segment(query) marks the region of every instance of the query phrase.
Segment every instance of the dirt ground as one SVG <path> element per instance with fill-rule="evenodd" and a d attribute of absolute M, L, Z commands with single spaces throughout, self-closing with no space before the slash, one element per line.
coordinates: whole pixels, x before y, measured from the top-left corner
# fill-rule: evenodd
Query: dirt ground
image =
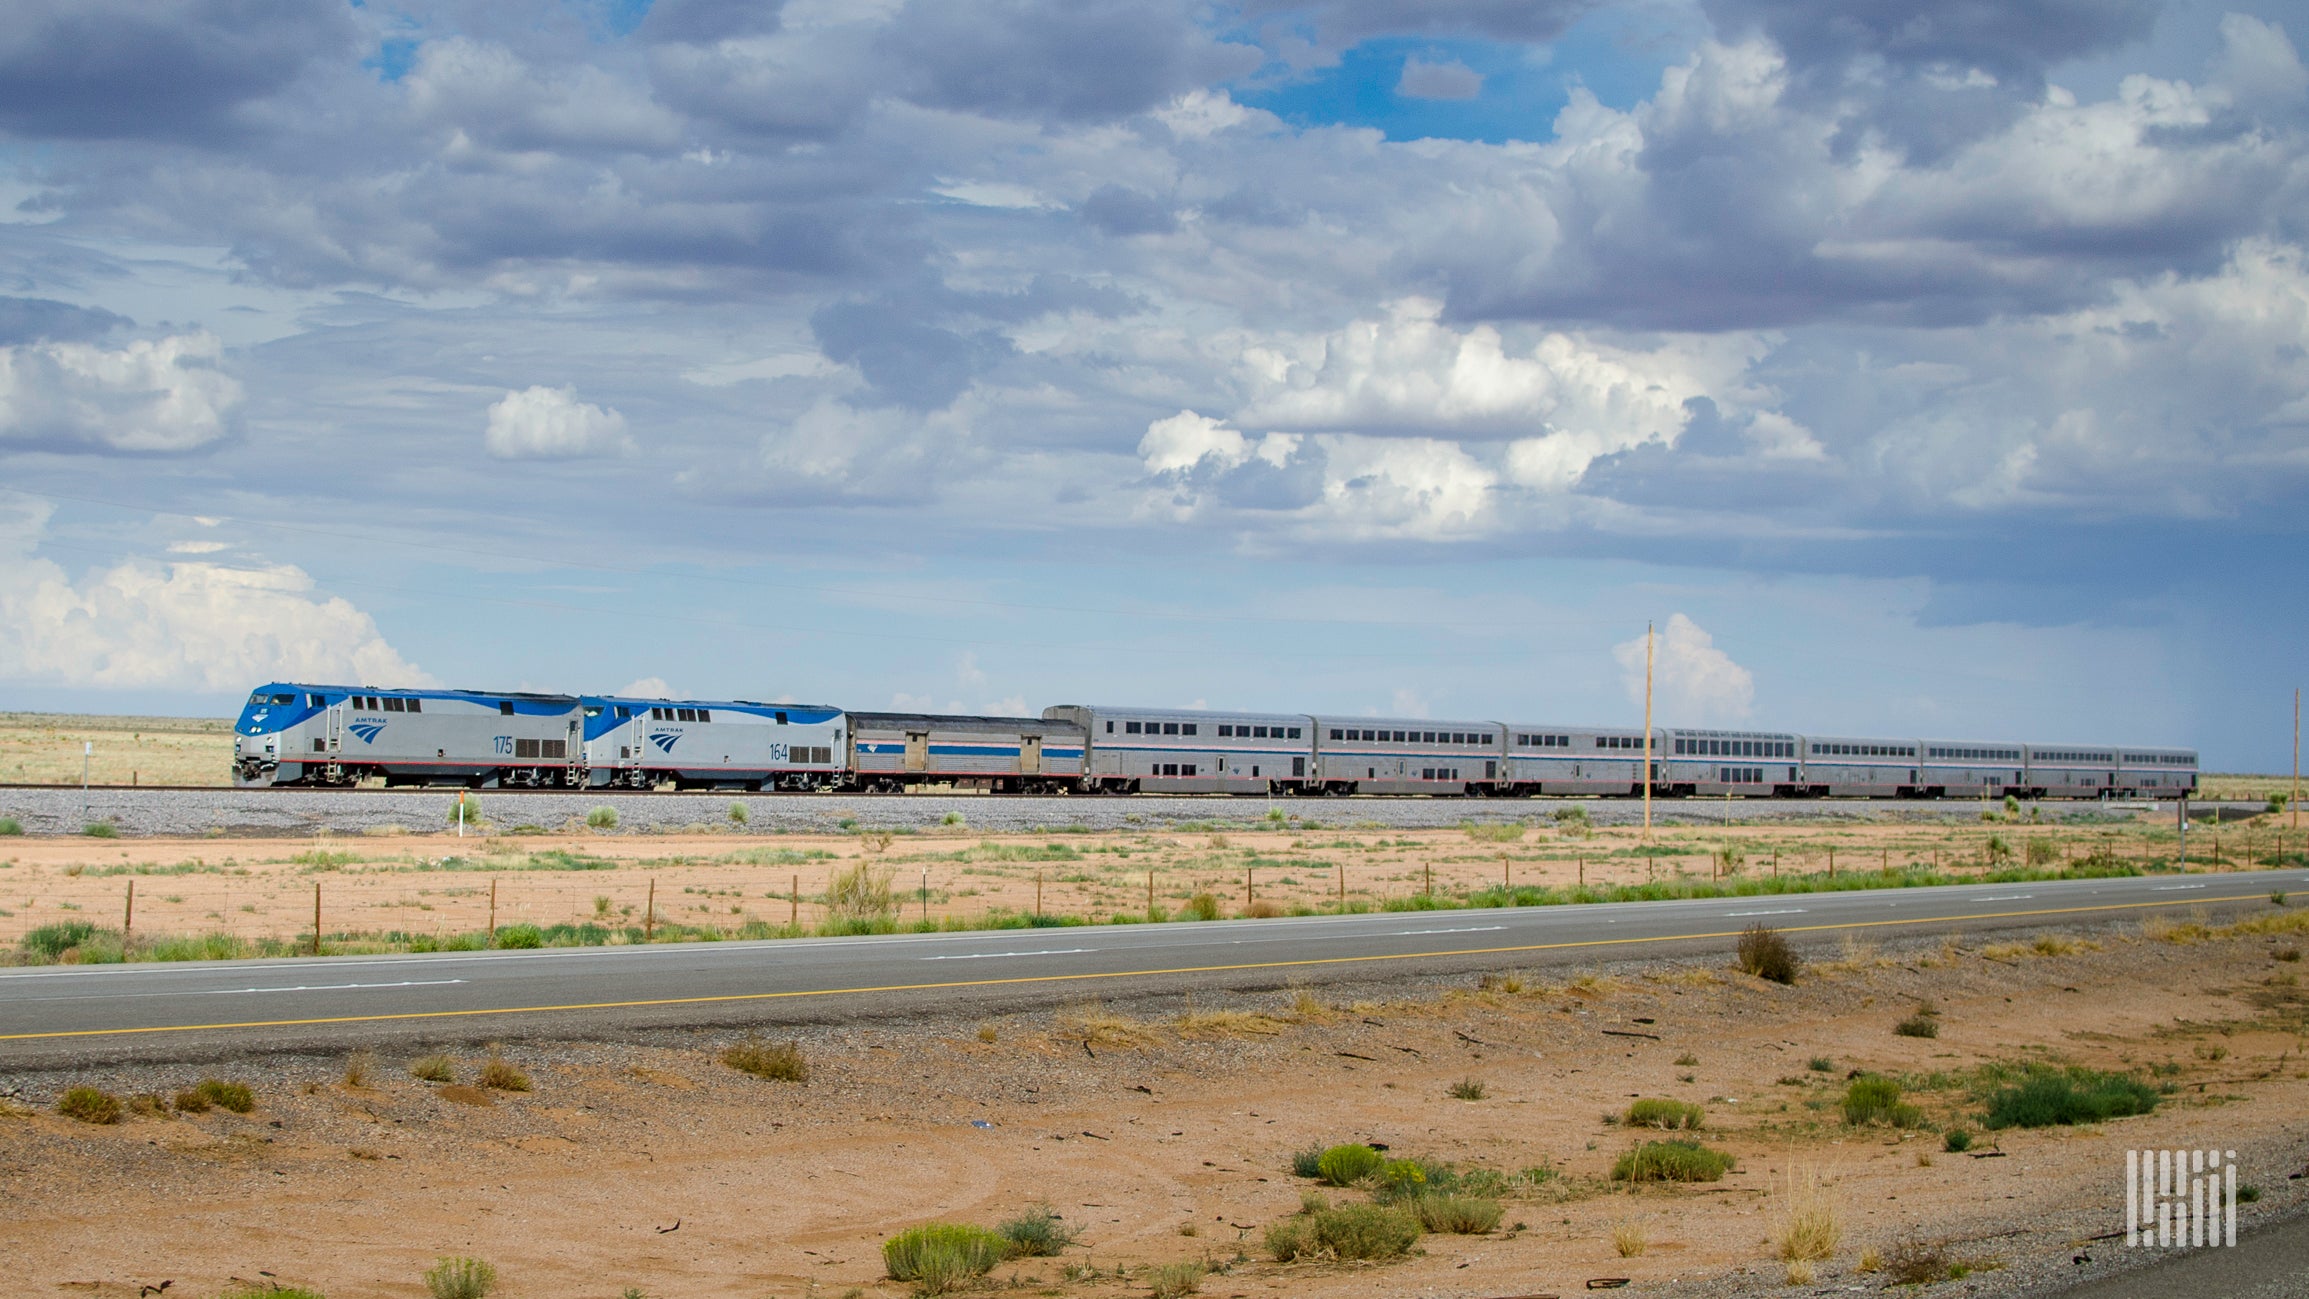
<path fill-rule="evenodd" d="M 416 937 L 474 933 L 498 925 L 592 923 L 621 931 L 649 919 L 735 936 L 748 924 L 817 926 L 830 873 L 863 862 L 886 874 L 902 921 L 968 922 L 1002 910 L 1110 921 L 1118 914 L 1144 919 L 1149 903 L 1173 916 L 1206 891 L 1226 916 L 1353 904 L 1371 906 L 1429 891 L 1447 897 L 1501 885 L 1633 884 L 1680 875 L 1703 880 L 1727 869 L 1749 877 L 1920 866 L 1964 874 L 2024 862 L 2053 866 L 2093 854 L 2161 869 L 2173 860 L 2172 828 L 2148 817 L 2100 824 L 1742 825 L 1658 828 L 1647 845 L 1636 828 L 1589 828 L 1536 818 L 1530 824 L 1427 830 L 1262 829 L 1224 833 L 986 835 L 958 828 L 913 834 L 621 834 L 584 831 L 269 839 L 110 840 L 77 836 L 0 838 L 0 944 L 40 926 L 79 919 L 153 938 L 227 934 L 244 940 L 309 941 L 317 885 L 328 951 L 390 951 Z M 2300 858 L 2304 835 L 2283 838 L 2284 820 L 2265 815 L 2191 836 L 2190 870 L 2218 871 Z"/>
<path fill-rule="evenodd" d="M 483 1047 L 454 1042 L 458 1087 L 416 1081 L 400 1051 L 348 1082 L 345 1057 L 271 1057 L 200 1069 L 156 1066 L 0 1078 L 22 1106 L 0 1124 L 1 1245 L 14 1293 L 126 1298 L 168 1280 L 172 1295 L 211 1296 L 233 1279 L 314 1287 L 335 1299 L 414 1298 L 435 1256 L 470 1253 L 498 1266 L 505 1296 L 898 1296 L 877 1252 L 884 1237 L 925 1220 L 993 1223 L 1045 1202 L 1082 1236 L 1062 1257 L 1004 1264 L 994 1279 L 1045 1295 L 1147 1295 L 1147 1268 L 1193 1259 L 1212 1264 L 1205 1296 L 1498 1296 L 1579 1293 L 1590 1278 L 1629 1277 L 1632 1293 L 1787 1293 L 1772 1243 L 1800 1185 L 1817 1181 L 1840 1229 L 1819 1283 L 1882 1288 L 1862 1259 L 1911 1237 L 1945 1247 L 1985 1292 L 2121 1248 L 2087 1238 L 2121 1227 L 2124 1150 L 2148 1146 L 2235 1149 L 2260 1199 L 2245 1220 L 2297 1200 L 2309 1139 L 2300 930 L 2215 937 L 2188 923 L 2153 922 L 2144 930 L 1881 950 L 1854 945 L 1789 988 L 1748 979 L 1719 962 L 1611 966 L 1553 981 L 1513 972 L 1413 985 L 1315 988 L 1218 1004 L 1078 1005 L 1051 1015 L 802 1031 L 807 1083 L 766 1082 L 719 1063 L 728 1036 L 661 1034 L 642 1043 L 515 1042 L 502 1055 L 533 1081 L 528 1093 L 472 1090 Z M 1389 1264 L 1274 1263 L 1259 1246 L 1266 1226 L 1297 1211 L 1309 1183 L 1290 1176 L 1291 1152 L 1354 1139 L 1467 1168 L 1549 1170 L 1508 1202 L 1501 1229 L 1482 1236 L 1427 1235 L 1415 1257 Z M 2032 1060 L 2145 1071 L 2172 1089 L 2155 1114 L 2096 1126 L 1982 1134 L 1981 1158 L 1947 1153 L 1930 1133 L 1846 1126 L 1836 1104 L 1853 1069 L 1904 1076 L 1928 1126 L 1978 1125 L 1972 1070 Z M 1607 1181 L 1611 1162 L 1639 1138 L 1614 1119 L 1634 1097 L 1676 1097 L 1705 1107 L 1702 1137 L 1740 1160 L 1720 1183 L 1629 1192 Z M 48 1112 L 68 1084 L 171 1095 L 206 1073 L 253 1085 L 254 1112 L 139 1115 L 99 1128 Z M 1891 1026 L 1927 1000 L 1937 1006 L 1938 1038 L 1896 1037 Z M 1483 1100 L 1452 1099 L 1451 1085 L 1481 1081 Z M 1643 1252 L 1623 1258 L 1614 1233 L 1645 1238 Z"/>

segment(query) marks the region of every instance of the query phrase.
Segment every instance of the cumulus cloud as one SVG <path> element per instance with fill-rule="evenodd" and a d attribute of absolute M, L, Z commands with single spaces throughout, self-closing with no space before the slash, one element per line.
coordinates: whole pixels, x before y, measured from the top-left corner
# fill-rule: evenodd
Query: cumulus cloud
<path fill-rule="evenodd" d="M 237 569 L 204 562 L 156 563 L 140 559 L 89 572 L 76 582 L 56 564 L 33 554 L 49 512 L 17 508 L 0 520 L 0 679 L 85 687 L 234 693 L 272 679 L 369 683 L 391 687 L 438 684 L 385 641 L 372 618 L 341 597 L 320 594 L 308 574 L 289 564 Z"/>
<path fill-rule="evenodd" d="M 1672 615 L 1651 645 L 1653 698 L 1655 725 L 1725 724 L 1749 717 L 1754 699 L 1753 675 L 1714 644 L 1712 636 L 1681 612 Z M 1616 646 L 1613 651 L 1631 701 L 1640 704 L 1645 694 L 1646 639 L 1642 635 Z"/>
<path fill-rule="evenodd" d="M 39 342 L 0 348 L 0 442 L 62 450 L 138 453 L 179 453 L 198 449 L 224 437 L 243 394 L 240 383 L 219 368 L 223 349 L 215 335 L 198 333 L 135 341 L 116 349 L 85 342 Z"/>
<path fill-rule="evenodd" d="M 425 42 L 404 84 L 410 107 L 422 120 L 448 131 L 459 144 L 477 143 L 507 150 L 667 150 L 679 143 L 680 120 L 634 85 L 602 69 L 581 64 L 540 74 L 509 48 L 460 36 Z"/>
<path fill-rule="evenodd" d="M 1397 94 L 1409 98 L 1440 100 L 1467 100 L 1476 98 L 1482 91 L 1484 77 L 1460 61 L 1448 58 L 1432 60 L 1415 55 L 1405 60 L 1395 89 Z"/>
<path fill-rule="evenodd" d="M 615 693 L 629 697 L 667 699 L 684 697 L 672 688 L 664 678 L 657 676 L 648 676 L 629 682 Z"/>
<path fill-rule="evenodd" d="M 491 456 L 500 459 L 562 459 L 617 454 L 633 449 L 624 416 L 616 410 L 579 401 L 572 387 L 551 388 L 540 385 L 509 393 L 488 408 L 484 445 Z"/>

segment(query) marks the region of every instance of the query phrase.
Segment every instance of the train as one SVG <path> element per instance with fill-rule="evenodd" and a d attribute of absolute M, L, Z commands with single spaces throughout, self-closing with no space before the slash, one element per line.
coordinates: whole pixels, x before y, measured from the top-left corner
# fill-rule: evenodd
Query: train
<path fill-rule="evenodd" d="M 378 780 L 389 786 L 896 793 L 920 786 L 1008 794 L 1409 795 L 1450 797 L 1635 796 L 1920 799 L 1954 798 L 2186 798 L 2198 785 L 2194 749 L 1659 727 L 1644 728 L 1055 704 L 1036 717 L 854 711 L 831 705 L 272 683 L 252 691 L 234 727 L 233 778 L 237 786 L 347 787 Z"/>

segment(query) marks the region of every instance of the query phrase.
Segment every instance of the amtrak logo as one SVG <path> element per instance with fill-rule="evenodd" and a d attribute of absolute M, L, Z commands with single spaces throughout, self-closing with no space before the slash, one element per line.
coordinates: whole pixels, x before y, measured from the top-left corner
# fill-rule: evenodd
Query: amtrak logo
<path fill-rule="evenodd" d="M 680 733 L 668 732 L 656 732 L 650 734 L 648 738 L 664 752 L 669 754 L 677 742 L 682 737 Z"/>
<path fill-rule="evenodd" d="M 349 724 L 348 729 L 366 744 L 374 744 L 386 724 L 381 721 L 361 721 Z"/>

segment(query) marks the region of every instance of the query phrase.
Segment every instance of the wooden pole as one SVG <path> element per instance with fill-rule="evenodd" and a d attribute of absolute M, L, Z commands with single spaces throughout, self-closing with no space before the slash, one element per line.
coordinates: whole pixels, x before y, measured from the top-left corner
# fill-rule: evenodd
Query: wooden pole
<path fill-rule="evenodd" d="M 1432 862 L 1425 863 L 1425 894 L 1431 898 L 1433 891 L 1433 879 Z"/>
<path fill-rule="evenodd" d="M 126 901 L 124 911 L 123 942 L 124 952 L 133 933 L 133 914 L 135 887 L 135 881 L 133 877 L 127 881 Z"/>
<path fill-rule="evenodd" d="M 1828 864 L 1828 875 L 1832 880 L 1835 876 L 1835 865 L 1834 850 L 1832 846 L 1827 850 Z"/>
<path fill-rule="evenodd" d="M 494 877 L 490 883 L 488 930 L 488 946 L 494 948 L 497 930 L 497 902 L 498 882 Z"/>
<path fill-rule="evenodd" d="M 2291 829 L 2299 830 L 2300 770 L 2300 734 L 2301 690 L 2296 688 L 2294 702 L 2291 794 L 2289 801 Z"/>
<path fill-rule="evenodd" d="M 927 867 L 923 867 L 922 872 L 921 897 L 922 913 L 923 921 L 927 924 L 929 917 L 927 905 Z"/>
<path fill-rule="evenodd" d="M 648 890 L 645 908 L 645 944 L 654 940 L 654 898 L 655 880 L 653 875 L 648 882 Z"/>
<path fill-rule="evenodd" d="M 1584 888 L 1584 855 L 1578 859 L 1578 883 L 1580 887 Z"/>
<path fill-rule="evenodd" d="M 1155 872 L 1150 868 L 1147 873 L 1146 908 L 1150 918 L 1154 907 Z"/>
<path fill-rule="evenodd" d="M 798 874 L 794 874 L 791 881 L 790 904 L 790 927 L 798 928 Z"/>
<path fill-rule="evenodd" d="M 1246 906 L 1255 902 L 1255 892 L 1254 869 L 1246 866 Z"/>
<path fill-rule="evenodd" d="M 1512 890 L 1512 877 L 1509 857 L 1503 853 L 1501 857 L 1504 890 Z"/>
<path fill-rule="evenodd" d="M 314 934 L 312 948 L 312 955 L 316 956 L 320 955 L 321 947 L 322 904 L 320 883 L 316 880 L 314 886 Z"/>
<path fill-rule="evenodd" d="M 1652 712 L 1654 657 L 1654 625 L 1648 622 L 1646 636 L 1646 664 L 1643 763 L 1642 771 L 1643 805 L 1643 839 L 1647 844 L 1650 840 L 1652 821 L 1652 789 L 1651 770 L 1652 748 Z"/>
<path fill-rule="evenodd" d="M 1043 911 L 1043 902 L 1042 897 L 1044 872 L 1038 868 L 1036 875 L 1035 914 L 1040 917 Z"/>

